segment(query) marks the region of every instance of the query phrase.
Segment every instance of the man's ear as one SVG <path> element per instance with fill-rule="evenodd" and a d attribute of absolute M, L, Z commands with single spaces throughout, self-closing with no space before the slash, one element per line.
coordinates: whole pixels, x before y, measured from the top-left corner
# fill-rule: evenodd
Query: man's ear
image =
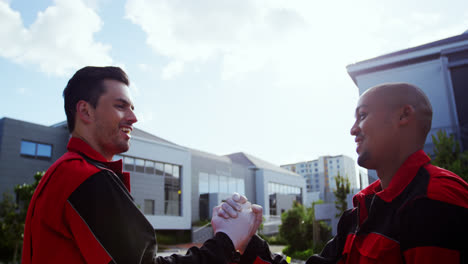
<path fill-rule="evenodd" d="M 415 111 L 414 107 L 411 105 L 404 105 L 404 106 L 400 108 L 399 124 L 401 125 L 405 125 L 409 123 L 410 122 L 414 115 Z"/>
<path fill-rule="evenodd" d="M 94 110 L 89 103 L 83 100 L 80 100 L 76 105 L 76 119 L 78 119 L 82 121 L 83 123 L 87 124 L 91 123 L 94 117 L 94 113 L 93 110 Z"/>

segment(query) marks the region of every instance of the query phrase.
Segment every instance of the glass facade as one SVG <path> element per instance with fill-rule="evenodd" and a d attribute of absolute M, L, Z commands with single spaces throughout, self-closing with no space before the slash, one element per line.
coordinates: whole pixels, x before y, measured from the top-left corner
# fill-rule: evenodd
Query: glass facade
<path fill-rule="evenodd" d="M 243 178 L 239 178 L 230 176 L 211 174 L 200 172 L 199 175 L 199 195 L 207 193 L 230 193 L 237 192 L 242 195 L 245 195 L 245 182 Z"/>

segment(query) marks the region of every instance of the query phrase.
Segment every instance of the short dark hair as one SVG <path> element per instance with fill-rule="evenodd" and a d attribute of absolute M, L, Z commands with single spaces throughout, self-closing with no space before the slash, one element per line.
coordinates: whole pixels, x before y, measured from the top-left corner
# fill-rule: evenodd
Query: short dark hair
<path fill-rule="evenodd" d="M 105 79 L 109 79 L 119 81 L 128 86 L 129 82 L 127 74 L 120 68 L 111 66 L 105 67 L 101 67 L 87 66 L 77 71 L 69 81 L 63 92 L 64 102 L 64 107 L 67 118 L 68 128 L 70 132 L 73 132 L 75 124 L 76 108 L 78 101 L 83 100 L 90 103 L 95 109 L 101 95 L 106 92 L 104 85 L 102 84 Z"/>

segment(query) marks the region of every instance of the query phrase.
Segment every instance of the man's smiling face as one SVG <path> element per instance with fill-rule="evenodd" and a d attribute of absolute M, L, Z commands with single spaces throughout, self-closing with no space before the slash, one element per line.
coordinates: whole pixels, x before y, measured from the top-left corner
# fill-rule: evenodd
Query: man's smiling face
<path fill-rule="evenodd" d="M 386 154 L 392 151 L 395 146 L 395 130 L 396 126 L 392 119 L 395 117 L 394 112 L 382 96 L 380 95 L 378 90 L 370 89 L 361 96 L 358 102 L 355 114 L 356 120 L 350 131 L 351 135 L 355 136 L 355 141 L 357 144 L 356 152 L 358 153 L 358 164 L 363 167 L 370 169 L 376 169 L 380 164 L 385 163 Z"/>
<path fill-rule="evenodd" d="M 126 152 L 129 148 L 130 133 L 133 129 L 132 125 L 138 121 L 133 111 L 134 107 L 129 93 L 129 89 L 124 83 L 114 80 L 104 80 L 102 84 L 105 86 L 105 91 L 100 97 L 94 111 L 94 120 L 93 137 L 98 146 L 98 151 L 103 154 L 107 158 L 119 153 Z"/>

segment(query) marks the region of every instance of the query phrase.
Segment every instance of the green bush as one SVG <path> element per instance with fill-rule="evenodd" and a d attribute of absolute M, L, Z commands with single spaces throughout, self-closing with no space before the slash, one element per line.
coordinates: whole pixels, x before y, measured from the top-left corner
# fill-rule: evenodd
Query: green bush
<path fill-rule="evenodd" d="M 306 208 L 302 205 L 295 202 L 293 208 L 282 214 L 281 218 L 282 222 L 279 234 L 280 240 L 287 245 L 284 249 L 283 253 L 293 258 L 304 260 L 309 258 L 314 252 L 319 253 L 331 238 L 331 229 L 324 221 L 315 221 L 315 216 L 313 206 L 310 208 Z M 314 243 L 314 233 L 316 241 Z"/>
<path fill-rule="evenodd" d="M 287 246 L 283 249 L 282 253 L 294 259 L 302 260 L 306 260 L 314 254 L 314 250 L 312 248 L 301 251 L 295 251 L 291 250 L 291 247 Z"/>
<path fill-rule="evenodd" d="M 189 230 L 156 230 L 156 236 L 158 244 L 159 245 L 170 245 L 181 244 L 190 243 L 191 241 L 191 231 Z"/>
<path fill-rule="evenodd" d="M 280 235 L 270 236 L 269 236 L 259 233 L 258 235 L 270 245 L 286 245 L 287 243 Z"/>
<path fill-rule="evenodd" d="M 297 251 L 293 253 L 290 257 L 294 259 L 305 260 L 306 260 L 311 257 L 314 253 L 313 249 L 306 249 L 308 250 L 301 251 Z"/>
<path fill-rule="evenodd" d="M 279 233 L 282 238 L 287 242 L 292 251 L 302 251 L 308 248 L 309 244 L 312 240 L 312 237 L 304 237 L 304 225 L 305 213 L 304 206 L 294 201 L 293 208 L 283 213 L 281 217 L 282 222 L 279 228 Z"/>

